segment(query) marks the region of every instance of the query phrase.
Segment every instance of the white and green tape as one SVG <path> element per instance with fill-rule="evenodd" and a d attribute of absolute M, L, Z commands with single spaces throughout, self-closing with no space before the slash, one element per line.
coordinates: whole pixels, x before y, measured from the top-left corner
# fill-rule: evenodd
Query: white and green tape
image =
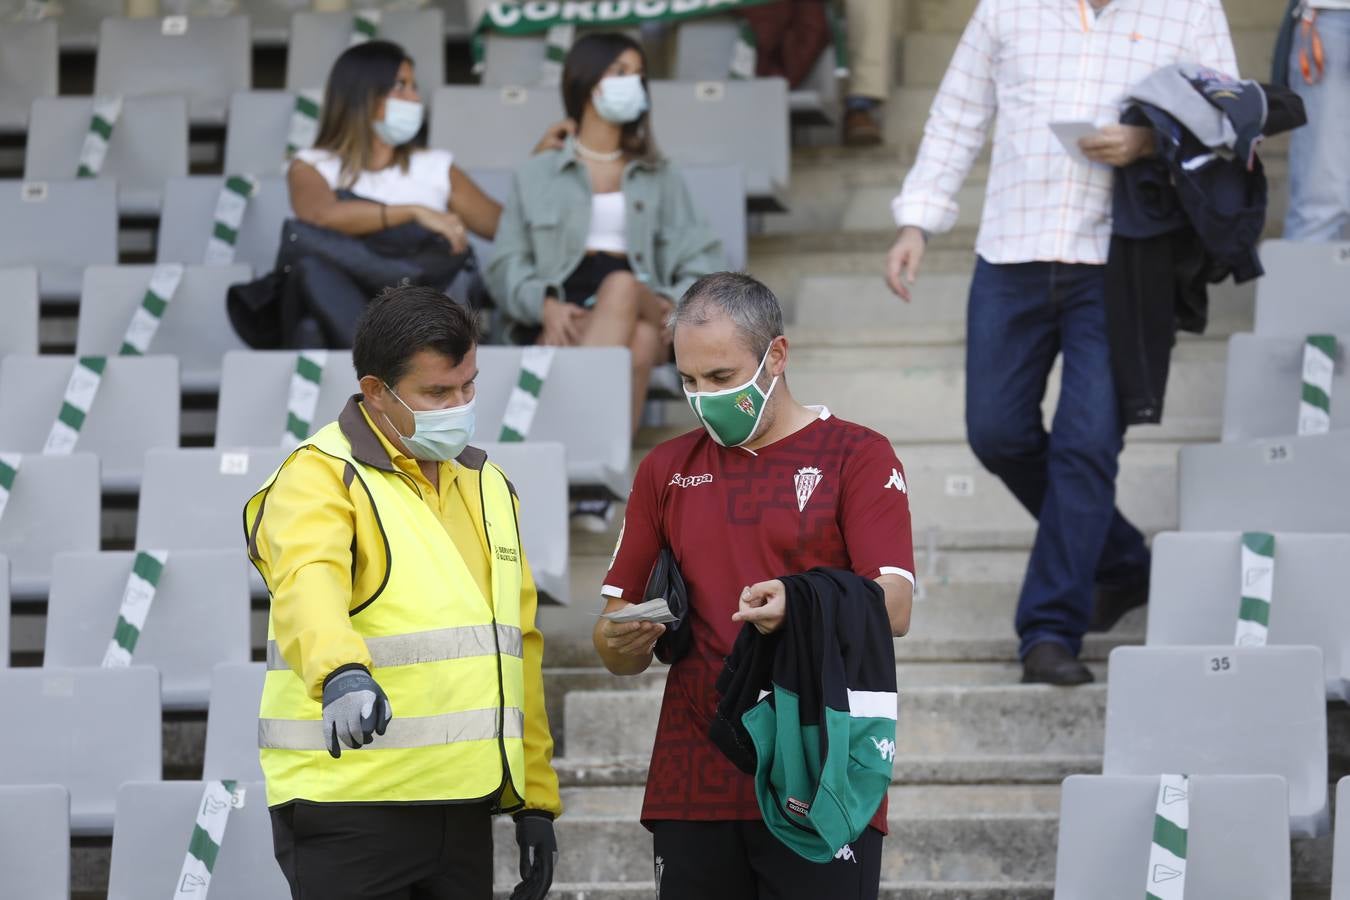
<path fill-rule="evenodd" d="M 233 263 L 239 229 L 250 199 L 258 192 L 258 180 L 251 175 L 235 174 L 226 177 L 218 198 L 210 235 L 204 256 L 204 263 L 208 265 L 227 265 Z"/>
<path fill-rule="evenodd" d="M 207 898 L 212 876 L 225 835 L 231 808 L 242 808 L 244 801 L 242 791 L 236 791 L 236 781 L 206 781 L 192 834 L 176 887 L 175 896 L 190 895 L 199 900 Z"/>
<path fill-rule="evenodd" d="M 291 377 L 288 396 L 287 421 L 281 440 L 282 447 L 293 447 L 309 437 L 316 412 L 323 375 L 328 357 L 327 350 L 305 350 L 299 352 L 294 370 Z"/>
<path fill-rule="evenodd" d="M 134 312 L 126 330 L 119 352 L 120 356 L 139 356 L 147 353 L 169 304 L 175 295 L 184 273 L 184 268 L 181 264 L 168 263 L 155 265 L 147 289 L 140 304 Z"/>
<path fill-rule="evenodd" d="M 1267 642 L 1273 592 L 1275 557 L 1275 535 L 1263 532 L 1245 532 L 1241 538 L 1241 596 L 1235 642 L 1237 646 L 1265 646 Z"/>
<path fill-rule="evenodd" d="M 522 442 L 528 437 L 538 405 L 538 399 L 554 358 L 555 347 L 532 346 L 523 348 L 521 367 L 516 385 L 512 388 L 503 417 L 503 422 L 499 438 L 500 442 Z"/>
<path fill-rule="evenodd" d="M 1308 335 L 1304 348 L 1301 395 L 1298 424 L 1299 436 L 1324 434 L 1331 430 L 1331 394 L 1337 344 L 1335 335 Z"/>
<path fill-rule="evenodd" d="M 81 178 L 95 177 L 99 175 L 107 155 L 108 145 L 122 109 L 122 96 L 117 96 L 93 98 L 92 118 L 81 149 L 76 175 Z"/>
<path fill-rule="evenodd" d="M 168 558 L 168 552 L 162 550 L 138 551 L 127 580 L 113 635 L 105 652 L 102 664 L 105 668 L 130 666 Z"/>
<path fill-rule="evenodd" d="M 825 11 L 831 31 L 833 46 L 834 74 L 837 79 L 845 79 L 849 77 L 851 64 L 850 58 L 846 18 L 846 11 L 837 4 L 833 3 L 825 3 Z"/>
<path fill-rule="evenodd" d="M 355 11 L 353 17 L 353 26 L 348 45 L 357 45 L 377 38 L 381 19 L 381 10 L 367 8 Z"/>
<path fill-rule="evenodd" d="M 748 22 L 742 21 L 738 25 L 737 37 L 733 47 L 728 69 L 728 77 L 734 80 L 744 80 L 753 79 L 756 73 L 758 56 L 756 35 Z"/>
<path fill-rule="evenodd" d="M 290 160 L 298 152 L 312 147 L 318 135 L 322 96 L 318 90 L 302 90 L 297 93 L 288 128 L 284 165 L 288 165 Z"/>
<path fill-rule="evenodd" d="M 2 519 L 18 473 L 21 466 L 22 458 L 21 454 L 7 453 L 0 453 L 0 519 Z"/>
<path fill-rule="evenodd" d="M 545 34 L 545 58 L 541 67 L 540 86 L 556 87 L 560 84 L 563 67 L 566 57 L 575 39 L 576 26 L 571 24 L 561 24 L 550 27 Z"/>
<path fill-rule="evenodd" d="M 1160 777 L 1147 879 L 1146 900 L 1184 900 L 1187 858 L 1187 842 L 1189 815 L 1189 778 L 1185 775 L 1164 774 Z"/>
<path fill-rule="evenodd" d="M 43 450 L 43 455 L 68 455 L 74 451 L 81 430 L 95 399 L 108 358 L 104 356 L 84 356 L 76 359 L 57 418 L 53 424 Z"/>

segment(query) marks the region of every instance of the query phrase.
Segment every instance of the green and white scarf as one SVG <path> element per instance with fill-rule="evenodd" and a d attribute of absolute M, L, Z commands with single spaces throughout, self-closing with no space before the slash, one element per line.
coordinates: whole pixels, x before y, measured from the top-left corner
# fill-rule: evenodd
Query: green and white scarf
<path fill-rule="evenodd" d="M 22 460 L 21 454 L 5 453 L 0 453 L 0 519 L 2 519 L 14 485 Z"/>
<path fill-rule="evenodd" d="M 76 175 L 80 178 L 95 177 L 99 175 L 105 160 L 111 135 L 121 113 L 123 101 L 121 95 L 108 97 L 94 97 L 90 126 L 83 141 Z"/>
<path fill-rule="evenodd" d="M 140 304 L 134 312 L 123 339 L 119 352 L 120 356 L 140 356 L 147 353 L 169 304 L 175 295 L 184 273 L 182 264 L 157 264 L 151 275 L 149 284 Z"/>
<path fill-rule="evenodd" d="M 360 44 L 377 38 L 381 19 L 381 10 L 367 8 L 355 11 L 353 18 L 353 28 L 349 40 L 349 46 Z"/>
<path fill-rule="evenodd" d="M 44 455 L 69 455 L 74 451 L 82 428 L 96 396 L 107 364 L 107 356 L 86 356 L 77 358 L 70 377 L 57 418 L 52 426 L 43 450 Z"/>
<path fill-rule="evenodd" d="M 302 90 L 297 93 L 289 124 L 283 164 L 283 171 L 297 152 L 311 148 L 318 135 L 322 100 L 322 93 L 316 90 Z"/>
<path fill-rule="evenodd" d="M 168 550 L 138 551 L 126 584 L 116 626 L 102 662 L 103 667 L 126 667 L 131 665 L 137 644 L 155 596 L 168 556 Z"/>
<path fill-rule="evenodd" d="M 1298 426 L 1298 435 L 1315 435 L 1327 433 L 1331 428 L 1331 397 L 1337 342 L 1335 335 L 1309 335 L 1305 342 L 1302 371 L 1302 382 Z"/>
<path fill-rule="evenodd" d="M 1273 594 L 1275 539 L 1273 533 L 1247 532 L 1241 536 L 1241 597 L 1235 641 L 1236 646 L 1266 646 Z"/>
<path fill-rule="evenodd" d="M 249 202 L 259 189 L 259 182 L 251 175 L 234 174 L 226 177 L 217 201 L 211 232 L 203 259 L 205 265 L 228 265 L 233 263 L 240 226 Z"/>
<path fill-rule="evenodd" d="M 1146 892 L 1146 900 L 1184 900 L 1187 860 L 1189 816 L 1189 778 L 1185 775 L 1164 774 L 1160 778 L 1155 812 L 1154 829 L 1150 853 Z"/>
<path fill-rule="evenodd" d="M 309 437 L 318 403 L 322 380 L 328 357 L 327 350 L 306 350 L 299 352 L 289 386 L 287 420 L 281 439 L 282 447 L 293 448 Z"/>
<path fill-rule="evenodd" d="M 230 811 L 235 808 L 243 808 L 245 800 L 243 789 L 237 789 L 235 780 L 206 782 L 187 851 L 176 886 L 175 896 L 186 895 L 202 900 L 207 897 L 212 876 L 225 835 Z"/>
<path fill-rule="evenodd" d="M 521 366 L 516 385 L 512 388 L 503 417 L 502 427 L 499 438 L 500 442 L 522 442 L 528 437 L 537 408 L 539 396 L 552 364 L 556 348 L 543 346 L 532 346 L 523 348 Z"/>

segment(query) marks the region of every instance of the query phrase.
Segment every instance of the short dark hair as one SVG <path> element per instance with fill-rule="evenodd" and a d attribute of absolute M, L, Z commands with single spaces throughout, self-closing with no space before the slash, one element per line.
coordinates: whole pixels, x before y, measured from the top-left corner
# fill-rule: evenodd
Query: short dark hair
<path fill-rule="evenodd" d="M 479 328 L 472 313 L 436 288 L 410 285 L 387 288 L 366 307 L 357 324 L 353 345 L 353 362 L 359 379 L 371 374 L 392 387 L 407 373 L 412 359 L 421 350 L 430 350 L 448 357 L 457 365 L 477 342 Z"/>
<path fill-rule="evenodd" d="M 647 58 L 643 46 L 628 35 L 616 32 L 585 33 L 574 42 L 565 59 L 561 80 L 561 94 L 566 115 L 580 126 L 585 108 L 606 70 L 627 50 L 635 50 L 642 60 L 644 73 L 642 79 L 644 90 L 648 89 L 646 72 Z M 649 107 L 638 119 L 622 126 L 621 148 L 635 158 L 656 159 L 657 153 L 651 131 L 650 92 Z"/>
<path fill-rule="evenodd" d="M 673 329 L 683 325 L 702 325 L 708 322 L 713 311 L 719 310 L 730 318 L 744 344 L 758 358 L 762 358 L 775 338 L 785 333 L 780 302 L 768 287 L 750 275 L 734 272 L 719 272 L 700 277 L 685 293 L 670 316 L 670 324 Z"/>

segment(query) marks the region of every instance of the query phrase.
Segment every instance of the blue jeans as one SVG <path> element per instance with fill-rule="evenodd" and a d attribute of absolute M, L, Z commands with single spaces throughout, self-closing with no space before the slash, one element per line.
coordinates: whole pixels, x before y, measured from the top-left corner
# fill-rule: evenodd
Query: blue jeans
<path fill-rule="evenodd" d="M 1142 535 L 1115 507 L 1115 482 L 1124 433 L 1111 373 L 1104 304 L 1105 266 L 1053 263 L 993 264 L 979 258 L 970 292 L 968 318 L 966 421 L 969 444 L 983 465 L 1000 479 L 1039 523 L 1015 618 L 1023 658 L 1035 644 L 1055 640 L 1077 655 L 1092 615 L 1096 585 L 1131 586 L 1148 578 L 1149 554 Z M 1050 433 L 1045 432 L 1041 407 L 1052 365 L 1063 354 L 1061 394 Z"/>
<path fill-rule="evenodd" d="M 1320 10 L 1316 23 L 1324 45 L 1325 71 L 1322 81 L 1312 86 L 1305 82 L 1300 69 L 1297 43 L 1290 59 L 1289 83 L 1304 102 L 1309 121 L 1307 125 L 1293 132 L 1290 150 L 1290 200 L 1283 235 L 1288 240 L 1327 241 L 1350 236 L 1350 10 Z"/>

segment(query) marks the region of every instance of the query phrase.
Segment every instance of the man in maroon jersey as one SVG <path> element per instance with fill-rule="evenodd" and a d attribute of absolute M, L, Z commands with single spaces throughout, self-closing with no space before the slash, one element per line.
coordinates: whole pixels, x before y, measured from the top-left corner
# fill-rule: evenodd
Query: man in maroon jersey
<path fill-rule="evenodd" d="M 909 628 L 913 583 L 912 542 L 904 470 L 886 437 L 794 399 L 785 380 L 789 351 L 778 300 L 763 284 L 744 274 L 718 273 L 699 280 L 686 292 L 672 317 L 676 358 L 686 392 L 704 427 L 655 447 L 638 467 L 614 559 L 602 590 L 608 613 L 639 601 L 662 547 L 671 548 L 689 590 L 692 650 L 669 670 L 641 818 L 654 835 L 655 875 L 661 900 L 732 898 L 876 898 L 887 809 L 884 801 L 864 834 L 828 864 L 808 863 L 774 838 L 762 821 L 752 778 L 736 768 L 707 737 L 718 699 L 714 683 L 744 621 L 770 632 L 781 625 L 784 607 L 782 576 L 824 566 L 847 569 L 882 586 L 893 635 L 903 636 Z M 618 675 L 636 675 L 649 667 L 663 624 L 615 623 L 601 618 L 594 631 L 594 644 L 607 669 Z"/>

